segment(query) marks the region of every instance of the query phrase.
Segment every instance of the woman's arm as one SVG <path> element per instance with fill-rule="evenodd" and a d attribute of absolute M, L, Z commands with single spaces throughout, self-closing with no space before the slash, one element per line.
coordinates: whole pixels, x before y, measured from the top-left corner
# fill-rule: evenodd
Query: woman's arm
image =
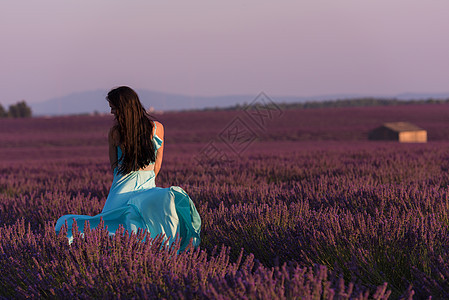
<path fill-rule="evenodd" d="M 118 138 L 118 134 L 117 130 L 112 127 L 109 132 L 108 136 L 109 152 L 109 156 L 110 164 L 112 172 L 114 172 L 114 169 L 118 166 L 117 149 L 119 139 Z"/>
<path fill-rule="evenodd" d="M 163 140 L 161 147 L 157 150 L 157 153 L 154 167 L 155 177 L 157 177 L 161 167 L 163 156 L 163 152 L 165 143 L 164 138 L 164 129 L 163 125 L 159 122 L 155 121 L 157 127 L 156 130 L 156 135 Z"/>

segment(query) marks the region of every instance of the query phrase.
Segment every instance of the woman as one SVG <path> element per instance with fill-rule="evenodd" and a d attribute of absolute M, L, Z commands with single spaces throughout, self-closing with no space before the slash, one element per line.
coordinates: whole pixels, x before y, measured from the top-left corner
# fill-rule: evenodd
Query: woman
<path fill-rule="evenodd" d="M 122 86 L 109 91 L 107 98 L 111 111 L 115 118 L 115 123 L 109 131 L 109 159 L 114 177 L 111 188 L 102 212 L 96 216 L 74 215 L 66 215 L 58 219 L 55 229 L 58 233 L 62 227 L 67 221 L 69 242 L 73 240 L 71 228 L 75 219 L 80 232 L 83 232 L 85 221 L 89 221 L 91 228 L 96 227 L 102 218 L 112 236 L 121 224 L 130 232 L 136 232 L 139 228 L 148 230 L 152 238 L 159 234 L 164 234 L 172 243 L 177 236 L 181 237 L 180 248 L 182 252 L 192 240 L 193 246 L 198 246 L 200 242 L 200 235 L 201 219 L 191 199 L 182 188 L 175 186 L 168 188 L 156 187 L 155 182 L 156 177 L 160 170 L 162 162 L 164 145 L 164 129 L 161 123 L 151 120 L 142 105 L 135 91 L 128 87 Z"/>

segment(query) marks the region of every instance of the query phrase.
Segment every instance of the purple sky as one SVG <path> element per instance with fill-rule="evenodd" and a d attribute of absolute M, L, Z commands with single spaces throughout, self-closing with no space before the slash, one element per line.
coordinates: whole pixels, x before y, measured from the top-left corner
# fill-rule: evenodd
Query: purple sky
<path fill-rule="evenodd" d="M 245 0 L 210 1 L 88 0 L 44 0 L 34 1 L 0 0 L 0 104 L 11 104 L 23 99 L 31 103 L 41 101 L 75 92 L 96 89 L 108 90 L 114 86 L 125 84 L 135 88 L 190 95 L 258 94 L 261 90 L 272 96 L 307 96 L 346 93 L 373 95 L 409 92 L 449 92 L 449 23 L 448 18 L 449 0 L 365 0 L 331 0 L 281 1 Z"/>

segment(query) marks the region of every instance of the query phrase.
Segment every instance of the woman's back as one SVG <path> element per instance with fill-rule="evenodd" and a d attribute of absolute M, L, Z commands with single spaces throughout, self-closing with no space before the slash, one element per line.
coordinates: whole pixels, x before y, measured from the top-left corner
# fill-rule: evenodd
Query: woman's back
<path fill-rule="evenodd" d="M 163 140 L 159 135 L 163 135 L 163 127 L 161 123 L 154 121 L 153 137 L 151 138 L 155 147 L 155 153 L 156 161 L 136 171 L 133 171 L 127 174 L 122 174 L 117 171 L 120 165 L 119 159 L 122 157 L 122 151 L 120 145 L 116 146 L 117 152 L 116 158 L 118 163 L 114 170 L 114 174 L 113 183 L 104 207 L 102 212 L 105 212 L 114 209 L 123 205 L 127 202 L 131 194 L 144 189 L 148 189 L 156 187 L 156 183 L 155 180 L 157 175 L 155 169 L 159 170 L 162 161 L 163 145 Z"/>
<path fill-rule="evenodd" d="M 163 144 L 164 130 L 163 126 L 160 122 L 156 121 L 152 121 L 154 125 L 153 133 L 151 138 L 155 147 L 155 153 L 156 161 L 149 164 L 143 168 L 140 168 L 139 171 L 150 171 L 155 169 L 156 162 L 162 163 Z M 119 144 L 117 147 L 117 160 L 118 162 L 120 158 L 123 154 L 123 153 L 121 148 Z M 117 163 L 120 165 L 120 162 Z"/>

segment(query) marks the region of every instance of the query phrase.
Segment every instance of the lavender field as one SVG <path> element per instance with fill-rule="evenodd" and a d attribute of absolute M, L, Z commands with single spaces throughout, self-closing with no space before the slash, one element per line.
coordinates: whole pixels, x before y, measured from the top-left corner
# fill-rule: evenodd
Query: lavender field
<path fill-rule="evenodd" d="M 69 297 L 87 299 L 94 298 L 309 299 L 443 299 L 449 296 L 449 104 L 429 104 L 380 107 L 336 108 L 278 111 L 263 119 L 253 118 L 249 112 L 239 111 L 165 113 L 154 116 L 165 125 L 165 143 L 164 161 L 156 183 L 160 187 L 179 185 L 191 196 L 202 218 L 201 247 L 177 254 L 176 246 L 166 250 L 161 239 L 143 241 L 143 235 L 130 235 L 122 231 L 111 239 L 103 227 L 87 231 L 84 238 L 76 237 L 70 246 L 63 233 L 57 237 L 53 224 L 64 214 L 100 214 L 112 181 L 107 154 L 107 133 L 112 121 L 111 116 L 88 116 L 0 120 L 0 299 L 32 297 L 56 298 Z M 383 122 L 407 121 L 427 129 L 429 142 L 425 144 L 401 144 L 393 142 L 368 141 L 368 132 Z"/>

